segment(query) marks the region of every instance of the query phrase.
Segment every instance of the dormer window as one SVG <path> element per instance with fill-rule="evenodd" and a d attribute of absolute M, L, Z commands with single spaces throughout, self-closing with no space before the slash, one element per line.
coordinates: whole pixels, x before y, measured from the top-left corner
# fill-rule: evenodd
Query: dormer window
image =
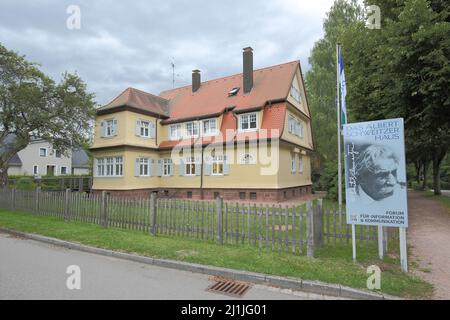
<path fill-rule="evenodd" d="M 217 132 L 217 128 L 216 119 L 207 119 L 202 121 L 203 123 L 203 130 L 202 134 L 206 136 L 209 135 L 215 135 Z"/>
<path fill-rule="evenodd" d="M 228 94 L 229 98 L 230 96 L 234 96 L 237 95 L 238 91 L 239 93 L 240 87 L 235 87 L 231 89 Z"/>
<path fill-rule="evenodd" d="M 239 120 L 239 129 L 242 131 L 253 131 L 257 129 L 257 114 L 255 113 L 247 113 L 245 114 L 241 114 Z"/>
<path fill-rule="evenodd" d="M 170 125 L 170 139 L 173 140 L 177 140 L 181 138 L 182 136 L 181 128 L 181 124 L 172 124 L 174 125 Z"/>
<path fill-rule="evenodd" d="M 290 94 L 294 99 L 295 100 L 299 103 L 301 103 L 301 95 L 299 90 L 292 84 L 292 86 L 291 84 Z"/>
<path fill-rule="evenodd" d="M 196 122 L 190 122 L 186 123 L 186 135 L 189 137 L 193 137 L 198 136 L 198 123 Z"/>

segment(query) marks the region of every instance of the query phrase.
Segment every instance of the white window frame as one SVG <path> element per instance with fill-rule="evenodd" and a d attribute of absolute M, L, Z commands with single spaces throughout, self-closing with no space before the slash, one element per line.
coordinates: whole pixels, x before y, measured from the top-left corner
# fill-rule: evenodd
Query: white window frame
<path fill-rule="evenodd" d="M 123 177 L 123 156 L 112 156 L 110 157 L 106 157 L 96 158 L 96 167 L 95 169 L 96 177 Z"/>
<path fill-rule="evenodd" d="M 291 153 L 291 174 L 294 174 L 296 171 L 296 166 L 295 168 L 296 160 L 296 155 L 295 153 Z"/>
<path fill-rule="evenodd" d="M 115 159 L 114 163 L 115 167 L 115 176 L 123 176 L 123 157 L 121 156 L 116 156 Z"/>
<path fill-rule="evenodd" d="M 182 136 L 182 127 L 180 123 L 176 123 L 178 124 L 173 124 L 169 126 L 169 132 L 170 140 L 177 140 L 181 138 Z M 173 130 L 174 129 L 176 130 Z"/>
<path fill-rule="evenodd" d="M 40 147 L 39 150 L 39 157 L 47 157 L 48 155 L 48 148 L 42 147 Z M 45 150 L 45 155 L 42 156 L 41 154 L 41 150 Z"/>
<path fill-rule="evenodd" d="M 257 112 L 253 112 L 249 113 L 239 114 L 239 131 L 244 131 L 242 132 L 250 131 L 254 131 L 258 130 L 258 113 Z M 252 123 L 251 118 L 253 115 L 255 118 L 255 128 L 251 128 L 250 125 Z M 243 127 L 244 119 L 248 122 L 248 128 L 244 129 Z"/>
<path fill-rule="evenodd" d="M 301 155 L 299 155 L 299 171 L 298 169 L 299 174 L 302 174 L 303 172 L 303 156 Z"/>
<path fill-rule="evenodd" d="M 300 90 L 296 88 L 293 84 L 291 84 L 290 95 L 293 99 L 299 103 L 303 102 L 302 101 L 301 94 Z"/>
<path fill-rule="evenodd" d="M 66 166 L 60 166 L 59 171 L 60 175 L 67 175 L 68 173 L 68 167 Z M 65 168 L 66 172 L 64 173 L 62 173 L 62 169 Z"/>
<path fill-rule="evenodd" d="M 190 121 L 192 122 L 187 122 L 185 125 L 185 136 L 188 137 L 198 137 L 199 133 L 199 126 L 197 121 Z M 189 128 L 190 127 L 192 128 Z"/>
<path fill-rule="evenodd" d="M 195 157 L 188 157 L 186 158 L 185 159 L 185 164 L 184 162 L 185 168 L 185 176 L 194 176 L 196 175 L 197 165 L 197 161 Z M 194 172 L 192 172 L 192 168 L 194 168 Z M 187 172 L 189 171 L 189 173 Z M 189 170 L 188 169 L 189 167 Z"/>
<path fill-rule="evenodd" d="M 162 173 L 161 171 L 162 176 L 170 176 L 174 173 L 171 172 L 172 168 L 172 159 L 168 158 L 164 158 L 163 160 L 162 158 Z"/>
<path fill-rule="evenodd" d="M 37 165 L 33 165 L 33 173 L 34 175 L 38 175 L 39 173 L 39 166 Z"/>
<path fill-rule="evenodd" d="M 139 158 L 139 176 L 150 176 L 150 159 L 148 158 Z"/>
<path fill-rule="evenodd" d="M 62 158 L 62 154 L 61 151 L 57 150 L 55 150 L 55 157 L 58 158 Z M 59 152 L 59 157 L 58 155 Z"/>
<path fill-rule="evenodd" d="M 302 121 L 298 119 L 292 115 L 289 115 L 288 122 L 288 132 L 301 138 L 305 137 L 304 136 L 304 127 Z"/>
<path fill-rule="evenodd" d="M 211 157 L 211 175 L 214 176 L 222 176 L 224 175 L 223 171 L 224 167 L 224 163 L 226 158 L 226 156 L 222 155 L 215 155 Z M 216 170 L 213 169 L 217 168 L 216 169 Z M 221 168 L 221 170 L 218 169 Z"/>
<path fill-rule="evenodd" d="M 212 136 L 217 134 L 217 119 L 213 118 L 209 119 L 206 119 L 202 120 L 202 135 L 205 136 Z M 211 129 L 211 124 L 214 123 L 214 129 Z M 207 128 L 205 128 L 206 126 L 207 124 Z"/>
<path fill-rule="evenodd" d="M 244 164 L 247 165 L 252 164 L 256 164 L 256 160 L 255 160 L 253 155 L 250 153 L 247 153 L 243 154 L 240 160 L 240 164 Z M 249 160 L 250 159 L 252 160 Z"/>
<path fill-rule="evenodd" d="M 111 137 L 115 135 L 117 130 L 116 126 L 117 126 L 117 124 L 115 125 L 114 123 L 115 119 L 107 119 L 109 120 L 105 120 L 105 127 L 106 125 L 105 132 L 105 137 Z"/>
<path fill-rule="evenodd" d="M 139 131 L 141 137 L 148 138 L 150 137 L 150 128 L 151 124 L 150 121 L 144 120 L 140 120 L 140 124 Z"/>

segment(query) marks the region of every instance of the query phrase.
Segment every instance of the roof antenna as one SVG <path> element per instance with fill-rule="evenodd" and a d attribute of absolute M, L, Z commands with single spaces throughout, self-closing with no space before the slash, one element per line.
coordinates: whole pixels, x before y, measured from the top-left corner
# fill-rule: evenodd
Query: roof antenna
<path fill-rule="evenodd" d="M 175 81 L 175 68 L 174 59 L 172 56 L 172 63 L 171 61 L 172 71 L 172 81 L 173 87 L 174 89 Z"/>

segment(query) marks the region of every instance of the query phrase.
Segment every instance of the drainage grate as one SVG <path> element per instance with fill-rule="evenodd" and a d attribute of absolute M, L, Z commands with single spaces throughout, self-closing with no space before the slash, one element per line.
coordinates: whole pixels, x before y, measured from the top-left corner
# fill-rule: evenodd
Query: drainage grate
<path fill-rule="evenodd" d="M 239 298 L 243 296 L 248 290 L 251 286 L 247 283 L 235 281 L 234 280 L 220 279 L 217 278 L 213 280 L 216 282 L 206 289 L 206 291 L 223 294 L 226 295 Z"/>

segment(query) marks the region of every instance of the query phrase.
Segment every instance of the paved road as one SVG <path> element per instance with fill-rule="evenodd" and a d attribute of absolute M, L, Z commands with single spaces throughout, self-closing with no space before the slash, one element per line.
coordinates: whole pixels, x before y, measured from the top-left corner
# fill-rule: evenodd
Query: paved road
<path fill-rule="evenodd" d="M 199 274 L 147 265 L 129 261 L 71 250 L 34 241 L 17 238 L 0 233 L 0 299 L 157 299 L 173 299 L 177 300 L 186 299 L 222 299 L 231 300 L 231 297 L 204 291 L 207 287 L 213 283 L 208 275 Z M 243 299 L 268 299 L 272 300 L 309 299 L 335 299 L 330 297 L 258 285 L 253 285 L 251 289 L 244 295 Z M 66 285 L 67 279 L 70 275 L 66 272 L 68 265 L 78 265 L 81 270 L 81 290 L 69 290 Z"/>

